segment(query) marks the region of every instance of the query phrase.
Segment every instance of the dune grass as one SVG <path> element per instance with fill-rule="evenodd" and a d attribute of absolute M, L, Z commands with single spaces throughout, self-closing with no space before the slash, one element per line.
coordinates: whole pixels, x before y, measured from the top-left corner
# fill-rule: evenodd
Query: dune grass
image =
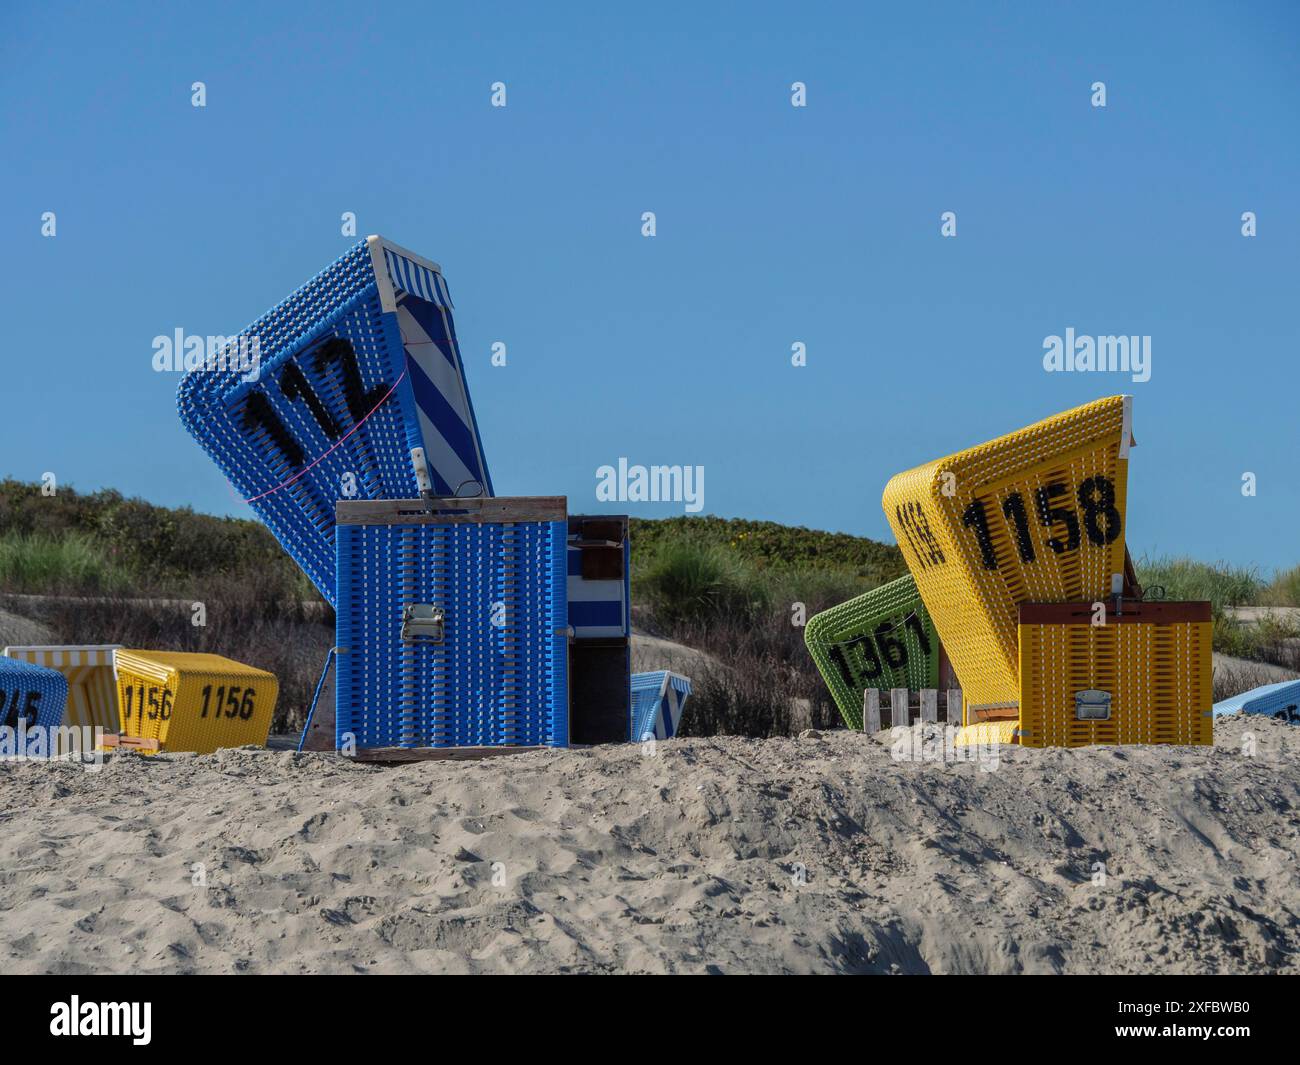
<path fill-rule="evenodd" d="M 753 568 L 718 547 L 684 542 L 666 542 L 646 560 L 645 568 L 637 575 L 637 590 L 649 606 L 659 623 L 673 628 L 693 622 L 708 622 L 724 617 L 750 618 L 765 609 L 770 600 L 770 589 Z"/>
<path fill-rule="evenodd" d="M 33 592 L 38 594 L 130 592 L 134 596 L 181 597 L 203 593 L 211 579 L 246 570 L 256 583 L 293 598 L 320 599 L 318 594 L 264 525 L 257 521 L 200 514 L 188 508 L 168 508 L 125 497 L 109 489 L 86 494 L 64 484 L 51 496 L 38 485 L 4 478 L 0 483 L 0 527 L 6 547 L 6 566 L 0 570 L 0 592 Z"/>
<path fill-rule="evenodd" d="M 1300 565 L 1277 572 L 1269 583 L 1261 590 L 1260 599 L 1261 605 L 1300 607 Z"/>
<path fill-rule="evenodd" d="M 1184 557 L 1163 556 L 1150 558 L 1144 556 L 1135 563 L 1139 580 L 1149 595 L 1155 587 L 1164 588 L 1163 598 L 1173 600 L 1209 600 L 1212 604 L 1216 617 L 1222 615 L 1224 607 L 1253 605 L 1258 602 L 1264 583 L 1254 569 L 1234 566 L 1224 562 L 1206 563 Z"/>
<path fill-rule="evenodd" d="M 1174 600 L 1206 600 L 1211 601 L 1214 621 L 1213 646 L 1215 651 L 1238 658 L 1296 668 L 1297 656 L 1293 641 L 1300 636 L 1300 626 L 1287 617 L 1266 617 L 1256 623 L 1244 623 L 1231 615 L 1226 608 L 1262 605 L 1287 606 L 1300 605 L 1300 567 L 1276 575 L 1271 582 L 1265 582 L 1254 569 L 1234 566 L 1224 562 L 1207 563 L 1183 557 L 1159 557 L 1154 559 L 1144 558 L 1136 563 L 1139 579 L 1149 598 L 1157 587 L 1163 588 L 1163 598 Z"/>
<path fill-rule="evenodd" d="M 771 522 L 701 516 L 686 516 L 662 519 L 631 518 L 630 530 L 634 571 L 642 569 L 665 545 L 684 543 L 712 547 L 763 572 L 785 571 L 800 574 L 815 570 L 828 570 L 854 574 L 872 587 L 907 572 L 899 548 L 863 537 L 781 525 Z"/>
<path fill-rule="evenodd" d="M 719 665 L 694 676 L 690 709 L 682 723 L 682 735 L 740 734 L 761 737 L 790 734 L 806 727 L 828 728 L 839 725 L 839 715 L 803 643 L 806 619 L 880 584 L 877 572 L 853 559 L 805 568 L 771 567 L 762 559 L 701 538 L 689 537 L 681 541 L 661 539 L 642 551 L 633 571 L 633 596 L 639 618 L 672 639 L 707 652 Z"/>
<path fill-rule="evenodd" d="M 58 537 L 41 534 L 27 535 L 10 531 L 0 534 L 0 588 L 8 592 L 24 594 L 119 594 L 130 585 L 130 574 L 113 560 L 102 544 L 87 534 L 70 532 Z"/>

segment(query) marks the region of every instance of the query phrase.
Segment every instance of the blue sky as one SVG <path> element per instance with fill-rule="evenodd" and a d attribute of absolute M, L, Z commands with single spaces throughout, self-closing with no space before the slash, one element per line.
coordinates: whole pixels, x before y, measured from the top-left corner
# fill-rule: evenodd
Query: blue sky
<path fill-rule="evenodd" d="M 572 512 L 595 510 L 596 467 L 618 461 L 704 465 L 707 511 L 892 539 L 879 500 L 889 475 L 1102 395 L 1136 395 L 1128 532 L 1130 549 L 1274 567 L 1300 563 L 1297 388 L 1300 147 L 1300 8 L 1293 4 L 1090 4 L 452 5 L 83 5 L 9 3 L 0 45 L 0 283 L 8 332 L 0 437 L 0 474 L 118 490 L 211 512 L 249 514 L 175 416 L 176 375 L 151 370 L 154 335 L 234 333 L 348 248 L 339 215 L 440 262 L 452 289 L 469 383 L 498 494 L 568 494 Z M 1150 334 L 1152 378 L 1043 372 L 1043 339 L 1070 327 L 1082 334 Z M 644 517 L 682 513 L 681 503 L 631 506 Z M 940 237 L 941 212 L 957 212 L 957 238 Z M 806 82 L 808 107 L 790 106 L 791 82 Z M 492 342 L 507 343 L 508 367 L 489 365 Z M 492 82 L 506 82 L 508 107 L 490 107 Z M 658 236 L 641 237 L 641 212 L 656 212 Z M 1257 213 L 1258 237 L 1240 235 L 1242 212 Z M 57 212 L 57 237 L 41 237 L 42 212 Z M 193 81 L 207 83 L 207 107 L 190 106 Z M 1090 106 L 1092 82 L 1106 82 L 1107 107 Z M 807 344 L 808 366 L 789 365 L 794 342 Z M 1242 497 L 1243 472 L 1257 474 L 1258 495 Z"/>

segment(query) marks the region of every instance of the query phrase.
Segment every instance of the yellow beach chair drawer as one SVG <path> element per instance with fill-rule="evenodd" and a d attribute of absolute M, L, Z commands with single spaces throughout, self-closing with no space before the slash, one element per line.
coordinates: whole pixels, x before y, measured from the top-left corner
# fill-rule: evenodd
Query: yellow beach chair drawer
<path fill-rule="evenodd" d="M 1131 443 L 1131 396 L 1114 396 L 1072 409 L 990 442 L 896 475 L 886 486 L 882 502 L 893 532 L 960 682 L 968 708 L 1013 706 L 1019 697 L 1017 607 L 1022 602 L 1090 600 L 1107 597 L 1124 574 L 1128 453 Z"/>
<path fill-rule="evenodd" d="M 1107 602 L 1103 624 L 1096 624 L 1098 606 L 1091 602 L 1022 604 L 1019 612 L 1020 696 L 1019 743 L 1032 747 L 1074 747 L 1095 744 L 1212 744 L 1212 606 L 1207 602 L 1126 602 L 1120 615 Z"/>
<path fill-rule="evenodd" d="M 223 747 L 236 747 L 249 744 L 265 745 L 278 693 L 278 680 L 273 674 L 213 654 L 119 650 L 117 654 L 118 694 L 121 733 L 125 737 L 157 740 L 160 750 L 209 753 Z"/>

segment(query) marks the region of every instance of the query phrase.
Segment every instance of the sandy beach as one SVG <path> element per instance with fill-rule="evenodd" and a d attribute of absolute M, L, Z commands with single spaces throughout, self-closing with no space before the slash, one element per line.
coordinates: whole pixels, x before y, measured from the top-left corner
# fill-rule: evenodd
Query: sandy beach
<path fill-rule="evenodd" d="M 1300 941 L 1300 731 L 1267 718 L 1218 721 L 1214 748 L 1146 747 L 1002 751 L 996 765 L 894 758 L 888 736 L 833 731 L 790 739 L 695 739 L 527 754 L 477 763 L 434 762 L 387 768 L 349 763 L 331 755 L 237 748 L 210 755 L 114 756 L 95 772 L 70 764 L 0 763 L 0 963 L 7 973 L 530 972 L 1214 973 L 1295 972 Z"/>

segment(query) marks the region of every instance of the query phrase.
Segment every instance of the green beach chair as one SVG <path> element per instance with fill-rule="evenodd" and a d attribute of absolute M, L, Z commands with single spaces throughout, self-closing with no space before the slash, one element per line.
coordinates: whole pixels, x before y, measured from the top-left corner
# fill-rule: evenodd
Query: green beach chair
<path fill-rule="evenodd" d="M 859 731 L 863 726 L 862 714 L 865 689 L 907 688 L 914 691 L 939 687 L 940 642 L 911 575 L 904 576 L 811 617 L 805 628 L 805 643 L 838 707 L 846 727 Z"/>

